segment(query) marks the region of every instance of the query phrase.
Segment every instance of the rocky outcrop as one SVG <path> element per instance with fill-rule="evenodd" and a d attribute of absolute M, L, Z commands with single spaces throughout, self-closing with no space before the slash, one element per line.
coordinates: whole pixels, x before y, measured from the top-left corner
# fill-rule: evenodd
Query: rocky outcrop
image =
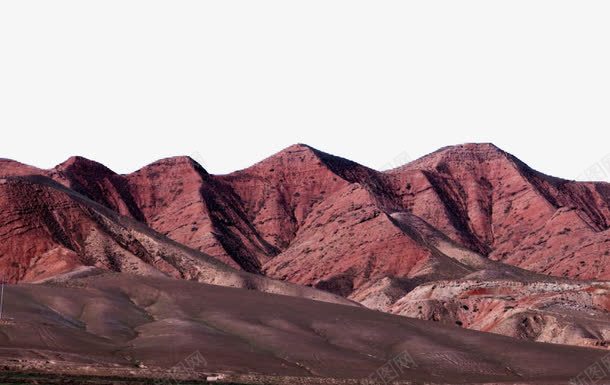
<path fill-rule="evenodd" d="M 610 339 L 610 282 L 522 282 L 507 280 L 493 280 L 465 279 L 452 281 L 440 281 L 421 285 L 397 301 L 388 312 L 482 331 L 506 335 L 518 338 L 547 342 L 606 348 Z"/>

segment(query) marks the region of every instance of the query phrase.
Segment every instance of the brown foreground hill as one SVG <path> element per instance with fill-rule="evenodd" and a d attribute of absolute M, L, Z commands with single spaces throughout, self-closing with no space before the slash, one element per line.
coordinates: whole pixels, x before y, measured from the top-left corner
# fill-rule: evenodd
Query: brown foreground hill
<path fill-rule="evenodd" d="M 377 310 L 531 340 L 605 348 L 610 340 L 610 269 L 610 184 L 598 182 L 573 182 L 541 174 L 491 144 L 468 144 L 448 147 L 391 171 L 380 172 L 304 145 L 294 145 L 246 169 L 226 175 L 211 175 L 189 157 L 163 159 L 128 175 L 119 175 L 98 163 L 77 156 L 50 170 L 41 170 L 12 161 L 0 161 L 1 188 L 0 265 L 12 282 L 36 282 L 62 274 L 80 274 L 93 268 L 151 276 L 164 275 L 203 282 L 347 303 L 341 296 Z"/>
<path fill-rule="evenodd" d="M 610 365 L 609 356 L 600 350 L 531 342 L 373 311 L 362 308 L 175 279 L 135 276 L 122 274 L 101 274 L 54 283 L 11 285 L 5 288 L 5 314 L 0 326 L 0 362 L 5 370 L 33 374 L 43 372 L 76 376 L 91 375 L 111 375 L 126 378 L 125 382 L 116 379 L 93 383 L 130 383 L 136 379 L 166 379 L 155 383 L 176 383 L 175 378 L 195 380 L 221 373 L 232 383 L 299 384 L 386 384 L 400 379 L 406 384 L 480 384 L 485 383 L 559 385 L 590 371 L 598 365 Z M 603 378 L 595 383 L 608 383 Z"/>

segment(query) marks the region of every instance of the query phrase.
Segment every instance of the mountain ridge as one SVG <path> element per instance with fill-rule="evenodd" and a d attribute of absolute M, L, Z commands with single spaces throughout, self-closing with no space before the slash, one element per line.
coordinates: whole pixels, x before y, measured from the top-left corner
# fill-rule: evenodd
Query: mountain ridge
<path fill-rule="evenodd" d="M 377 310 L 443 322 L 454 322 L 530 339 L 604 347 L 610 336 L 610 321 L 591 324 L 583 317 L 569 318 L 574 334 L 557 339 L 550 336 L 567 325 L 545 311 L 545 303 L 531 309 L 524 305 L 540 294 L 537 282 L 563 290 L 566 280 L 577 280 L 592 287 L 610 278 L 610 229 L 610 184 L 574 182 L 543 175 L 491 143 L 449 146 L 384 173 L 302 144 L 292 145 L 247 168 L 223 175 L 210 174 L 190 157 L 166 157 L 129 174 L 119 175 L 97 162 L 74 156 L 51 170 L 41 170 L 9 161 L 0 161 L 0 175 L 42 175 L 109 210 L 129 218 L 187 248 L 208 255 L 231 268 L 332 293 Z M 411 294 L 416 288 L 437 283 L 442 290 L 433 292 L 442 299 L 454 284 L 476 293 L 472 279 L 493 282 L 498 279 L 527 288 L 514 306 L 519 312 L 498 313 L 495 324 L 505 326 L 489 329 L 486 318 L 471 323 L 468 313 L 444 309 L 443 300 L 430 301 Z M 83 216 L 78 216 L 51 239 L 66 239 L 61 249 L 43 249 L 55 266 L 84 258 L 78 240 L 86 236 L 77 229 Z M 513 324 L 526 320 L 533 313 L 547 320 L 536 331 L 518 334 Z M 89 265 L 120 271 L 122 260 L 140 261 L 121 251 L 114 267 L 103 258 Z M 576 308 L 565 298 L 581 296 L 580 291 L 570 296 L 546 298 L 565 312 L 574 312 Z M 602 313 L 610 310 L 610 304 L 600 299 L 609 294 L 603 290 L 590 305 Z M 22 250 L 24 263 L 38 257 L 41 252 Z M 178 269 L 179 275 L 193 278 L 192 274 Z M 61 212 L 51 204 L 51 212 Z M 8 209 L 15 202 L 4 202 Z M 28 200 L 19 201 L 27 208 Z"/>

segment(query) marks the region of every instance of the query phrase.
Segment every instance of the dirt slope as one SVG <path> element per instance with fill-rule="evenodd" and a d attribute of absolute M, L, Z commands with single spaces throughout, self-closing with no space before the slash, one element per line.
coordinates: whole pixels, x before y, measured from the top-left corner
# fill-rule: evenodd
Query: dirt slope
<path fill-rule="evenodd" d="M 560 385 L 604 356 L 597 350 L 528 342 L 405 318 L 359 308 L 165 278 L 139 277 L 118 274 L 71 280 L 70 287 L 22 284 L 6 287 L 5 320 L 0 326 L 0 357 L 19 357 L 22 366 L 32 365 L 49 369 L 65 366 L 67 362 L 113 368 L 142 366 L 170 368 L 197 351 L 206 359 L 202 371 L 236 373 L 254 373 L 279 376 L 302 376 L 348 378 L 366 378 L 390 362 L 396 363 L 396 357 L 410 358 L 401 362 L 399 377 L 416 381 L 467 383 L 488 381 L 530 383 L 546 381 Z"/>

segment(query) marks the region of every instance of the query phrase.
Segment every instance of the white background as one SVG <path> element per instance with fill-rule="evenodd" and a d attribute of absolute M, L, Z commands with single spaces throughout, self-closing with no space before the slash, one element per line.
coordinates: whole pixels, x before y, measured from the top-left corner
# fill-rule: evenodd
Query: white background
<path fill-rule="evenodd" d="M 609 1 L 311 1 L 31 1 L 0 1 L 0 156 L 48 168 L 76 154 L 102 162 L 118 172 L 129 172 L 161 157 L 184 154 L 198 158 L 211 173 L 223 173 L 244 167 L 298 141 L 379 169 L 393 164 L 395 159 L 414 158 L 449 144 L 491 141 L 541 171 L 572 179 L 610 153 L 608 129 L 610 125 L 610 7 Z"/>

